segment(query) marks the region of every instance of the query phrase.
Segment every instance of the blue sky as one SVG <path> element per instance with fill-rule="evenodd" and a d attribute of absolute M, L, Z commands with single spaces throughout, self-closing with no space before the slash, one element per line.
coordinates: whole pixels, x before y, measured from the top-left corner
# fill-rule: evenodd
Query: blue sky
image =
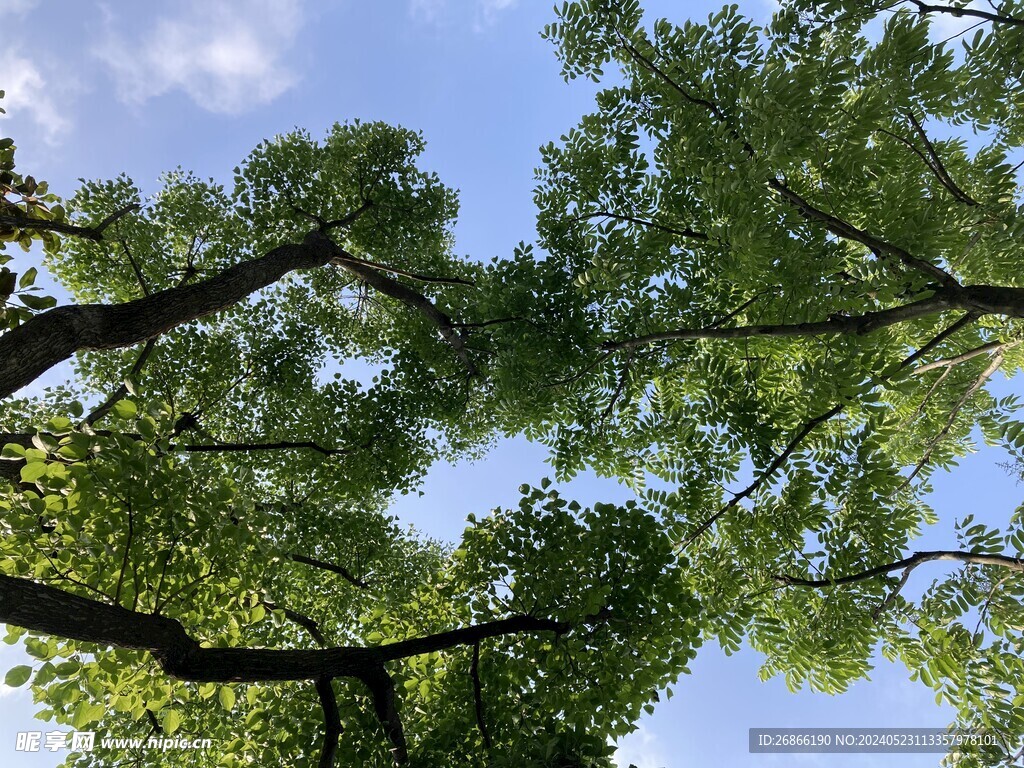
<path fill-rule="evenodd" d="M 17 139 L 20 165 L 61 193 L 72 193 L 77 178 L 109 177 L 124 171 L 145 189 L 155 190 L 160 172 L 179 166 L 226 182 L 233 167 L 263 138 L 299 126 L 319 135 L 335 121 L 357 118 L 385 120 L 423 131 L 429 145 L 424 164 L 462 192 L 456 251 L 478 259 L 510 254 L 516 242 L 534 239 L 533 170 L 539 160 L 537 146 L 557 138 L 591 108 L 594 85 L 563 82 L 551 47 L 537 33 L 553 16 L 548 0 L 183 0 L 161 3 L 94 2 L 87 0 L 0 0 L 0 88 L 7 89 L 2 133 Z M 841 697 L 789 693 L 781 680 L 757 681 L 758 656 L 748 650 L 728 659 L 712 646 L 703 649 L 690 674 L 622 746 L 620 764 L 646 768 L 686 768 L 714 763 L 741 766 L 879 766 L 893 764 L 885 755 L 747 755 L 747 728 L 762 726 L 944 726 L 950 718 L 925 687 L 909 682 L 905 670 L 882 662 L 872 677 Z M 520 482 L 535 482 L 546 473 L 543 448 L 512 439 L 476 465 L 438 466 L 426 480 L 424 496 L 398 500 L 400 515 L 431 535 L 452 539 L 460 533 L 466 516 L 514 501 Z M 921 548 L 952 546 L 951 521 L 970 513 L 1000 525 L 1019 501 L 1019 490 L 996 464 L 1004 456 L 990 450 L 969 458 L 955 475 L 937 479 L 934 504 L 948 525 L 927 534 Z M 0 765 L 44 767 L 58 762 L 47 754 L 17 755 L 14 732 L 43 728 L 25 691 L 0 688 Z M 706 17 L 719 3 L 645 0 L 650 16 Z M 623 499 L 623 488 L 584 475 L 566 489 L 582 501 Z M 746 0 L 743 11 L 763 20 L 771 10 L 771 0 Z M 22 662 L 20 651 L 0 645 L 0 669 Z M 936 766 L 937 755 L 900 756 L 903 766 Z M 941 571 L 915 572 L 919 588 Z"/>

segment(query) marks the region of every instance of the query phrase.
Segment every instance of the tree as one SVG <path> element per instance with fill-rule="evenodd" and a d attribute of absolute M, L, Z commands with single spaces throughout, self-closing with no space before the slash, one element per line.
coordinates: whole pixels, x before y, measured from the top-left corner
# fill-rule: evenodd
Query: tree
<path fill-rule="evenodd" d="M 1022 517 L 1018 509 L 999 531 L 964 516 L 948 551 L 913 553 L 910 539 L 936 517 L 925 501 L 932 472 L 953 466 L 978 434 L 1017 453 L 1024 445 L 1017 398 L 989 395 L 987 386 L 998 371 L 1010 377 L 1021 368 L 1021 213 L 1020 165 L 1022 5 L 1010 1 L 981 12 L 965 3 L 790 1 L 763 30 L 729 6 L 703 24 L 661 20 L 646 28 L 637 2 L 566 2 L 545 34 L 557 44 L 566 78 L 603 78 L 602 67 L 613 64 L 622 78 L 597 95 L 598 111 L 546 148 L 537 194 L 543 247 L 572 270 L 598 319 L 590 336 L 591 362 L 557 412 L 549 438 L 565 474 L 587 465 L 635 481 L 689 560 L 687 577 L 705 612 L 704 636 L 736 649 L 743 637 L 767 656 L 763 674 L 784 674 L 791 685 L 838 692 L 868 671 L 874 649 L 900 660 L 958 710 L 958 726 L 1002 734 L 1003 747 L 963 757 L 964 764 L 995 763 L 1019 751 L 1022 725 Z M 910 575 L 947 558 L 964 564 L 912 601 L 901 593 Z M 973 22 L 964 45 L 929 34 L 937 14 Z"/>
<path fill-rule="evenodd" d="M 761 30 L 728 8 L 704 24 L 644 26 L 636 2 L 566 2 L 548 31 L 569 76 L 596 76 L 614 60 L 623 81 L 598 95 L 598 112 L 543 152 L 537 197 L 543 258 L 521 244 L 513 258 L 480 265 L 451 255 L 455 194 L 415 164 L 424 144 L 417 134 L 375 123 L 336 125 L 321 142 L 300 131 L 262 144 L 236 170 L 233 190 L 177 172 L 147 201 L 128 178 L 88 183 L 60 209 L 13 176 L 13 145 L 7 145 L 4 239 L 43 239 L 49 268 L 78 303 L 51 308 L 24 298 L 0 338 L 0 395 L 6 397 L 73 355 L 76 379 L 39 397 L 6 400 L 0 616 L 40 664 L 9 671 L 8 684 L 31 684 L 46 718 L 104 733 L 210 736 L 211 750 L 180 753 L 197 764 L 609 766 L 608 739 L 624 734 L 709 638 L 735 650 L 744 638 L 766 655 L 765 672 L 835 693 L 868 671 L 875 648 L 901 660 L 959 710 L 957 725 L 1000 736 L 955 756 L 963 766 L 1003 762 L 1022 745 L 1024 533 L 1019 512 L 999 531 L 965 518 L 948 550 L 911 552 L 911 537 L 935 518 L 925 501 L 930 475 L 970 449 L 973 429 L 1020 450 L 1024 435 L 1014 400 L 988 394 L 988 381 L 1020 367 L 1019 180 L 1009 158 L 1020 147 L 1018 7 L 1005 2 L 959 57 L 927 37 L 931 17 L 959 6 L 792 2 Z M 385 512 L 390 493 L 412 487 L 436 456 L 480 452 L 495 435 L 520 432 L 548 442 L 560 477 L 589 466 L 632 483 L 639 501 L 582 509 L 549 486 L 522 486 L 522 504 L 473 521 L 456 549 L 404 533 Z M 144 751 L 103 743 L 68 762 L 83 765 L 146 761 Z M 903 592 L 908 578 L 942 560 L 959 566 L 914 601 Z M 372 383 L 350 380 L 338 363 L 355 358 L 377 373 Z M 875 11 L 888 15 L 879 41 L 863 29 Z"/>
<path fill-rule="evenodd" d="M 25 278 L 0 343 L 5 397 L 74 354 L 75 380 L 35 398 L 7 399 L 3 414 L 4 524 L 0 616 L 38 663 L 9 670 L 8 685 L 31 684 L 46 720 L 125 738 L 212 738 L 211 748 L 178 753 L 196 765 L 296 764 L 345 765 L 608 765 L 608 735 L 625 732 L 652 695 L 680 674 L 696 643 L 695 603 L 682 588 L 670 539 L 636 504 L 581 509 L 548 487 L 524 489 L 520 508 L 496 512 L 472 526 L 458 548 L 414 537 L 386 514 L 387 498 L 413 484 L 436 456 L 477 450 L 494 430 L 481 411 L 490 395 L 487 344 L 489 303 L 464 298 L 494 276 L 449 254 L 455 194 L 414 164 L 424 145 L 419 135 L 380 124 L 337 125 L 319 142 L 300 132 L 263 143 L 237 168 L 233 192 L 183 173 L 168 174 L 159 193 L 146 201 L 128 178 L 86 183 L 62 208 L 37 198 L 13 172 L 13 144 L 7 142 L 6 240 L 44 239 L 48 266 L 77 302 L 59 307 L 31 298 Z M 69 757 L 72 765 L 135 764 L 158 758 L 137 745 L 100 742 Z M 346 379 L 337 362 L 355 357 L 380 370 L 370 383 Z"/>

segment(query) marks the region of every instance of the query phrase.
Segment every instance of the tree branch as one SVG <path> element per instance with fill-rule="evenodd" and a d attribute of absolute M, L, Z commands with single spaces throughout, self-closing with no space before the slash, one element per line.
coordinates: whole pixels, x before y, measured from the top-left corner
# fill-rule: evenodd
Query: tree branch
<path fill-rule="evenodd" d="M 361 589 L 369 589 L 371 585 L 355 576 L 343 566 L 338 565 L 296 553 L 290 553 L 289 556 L 293 561 L 338 574 L 353 585 Z"/>
<path fill-rule="evenodd" d="M 194 453 L 241 453 L 280 450 L 312 450 L 328 457 L 350 455 L 353 449 L 343 448 L 328 448 L 311 441 L 280 441 L 264 443 L 234 443 L 218 442 L 210 445 L 169 443 L 166 450 L 173 452 Z M 32 433 L 0 433 L 0 446 L 11 443 L 19 445 L 26 449 L 34 447 L 33 438 L 37 436 Z M 18 478 L 21 468 L 25 463 L 25 459 L 0 459 L 0 477 Z M 41 436 L 56 444 L 61 440 L 59 436 L 41 432 Z M 129 438 L 141 441 L 148 439 L 136 433 L 119 433 Z M 114 434 L 111 430 L 96 430 L 90 433 L 102 437 Z"/>
<path fill-rule="evenodd" d="M 955 321 L 917 350 L 902 361 L 900 366 L 901 370 L 927 354 L 933 349 L 963 328 L 977 320 L 981 316 L 973 312 L 967 312 L 964 316 Z"/>
<path fill-rule="evenodd" d="M 479 674 L 480 652 L 480 643 L 476 642 L 473 647 L 473 653 L 470 673 L 473 684 L 476 719 L 477 725 L 484 743 L 485 750 L 490 753 L 494 747 L 487 727 L 484 714 L 484 705 L 482 695 L 482 687 Z"/>
<path fill-rule="evenodd" d="M 1000 367 L 1005 356 L 1000 350 L 993 358 L 991 363 L 978 377 L 965 392 L 952 409 L 945 424 L 938 434 L 930 440 L 922 457 L 900 487 L 901 489 L 907 486 L 920 472 L 927 464 L 934 450 L 951 429 L 959 412 L 969 400 Z"/>
<path fill-rule="evenodd" d="M 396 767 L 408 763 L 407 746 L 397 710 L 393 681 L 384 668 L 385 662 L 476 643 L 490 637 L 549 632 L 563 634 L 573 628 L 569 623 L 521 615 L 376 647 L 334 647 L 319 649 L 274 650 L 258 648 L 204 647 L 186 633 L 179 621 L 155 614 L 140 613 L 73 594 L 29 579 L 0 575 L 0 621 L 41 633 L 106 646 L 151 652 L 164 671 L 177 679 L 198 682 L 255 682 L 301 680 L 315 680 L 323 702 L 326 692 L 321 681 L 347 676 L 364 682 L 372 694 L 375 711 L 391 743 Z M 330 752 L 330 739 L 325 738 L 325 752 Z M 603 620 L 603 616 L 593 616 L 588 621 Z M 330 719 L 326 720 L 329 734 L 332 727 Z"/>
<path fill-rule="evenodd" d="M 773 177 L 768 179 L 767 184 L 806 218 L 820 223 L 830 232 L 838 237 L 862 244 L 874 253 L 894 258 L 904 265 L 927 275 L 943 287 L 953 291 L 961 287 L 958 281 L 951 275 L 939 267 L 912 255 L 904 249 L 869 233 L 838 217 L 816 207 L 789 187 L 785 182 Z"/>
<path fill-rule="evenodd" d="M 342 732 L 342 727 L 339 715 L 338 706 L 331 679 L 326 677 L 316 678 L 315 686 L 324 716 L 325 729 L 322 749 L 318 768 L 333 768 L 335 761 L 339 740 Z"/>
<path fill-rule="evenodd" d="M 113 407 L 118 402 L 128 394 L 127 384 L 122 383 L 98 406 L 85 417 L 78 427 L 91 426 L 105 416 Z M 157 337 L 153 337 L 147 341 L 128 374 L 127 379 L 131 379 L 139 374 L 146 364 L 156 345 Z"/>
<path fill-rule="evenodd" d="M 653 221 L 609 211 L 603 210 L 586 214 L 574 216 L 573 220 L 577 221 L 595 218 L 608 218 L 655 229 L 686 238 L 706 241 L 710 240 L 707 234 L 693 230 L 689 228 L 681 229 Z"/>
<path fill-rule="evenodd" d="M 264 600 L 263 605 L 269 610 L 282 610 L 286 618 L 307 630 L 316 643 L 322 647 L 327 647 L 329 644 L 319 627 L 318 622 L 307 615 L 277 604 L 271 601 Z"/>
<path fill-rule="evenodd" d="M 893 257 L 905 265 L 928 275 L 945 288 L 952 290 L 961 287 L 954 277 L 935 265 L 913 256 L 905 250 L 871 234 L 835 216 L 817 208 L 788 187 L 784 181 L 773 176 L 766 180 L 767 185 L 798 210 L 807 218 L 817 221 L 836 236 L 855 241 L 869 248 L 872 252 Z M 757 154 L 752 145 L 742 137 L 729 122 L 723 110 L 714 102 L 691 93 L 684 88 L 649 58 L 644 56 L 623 34 L 617 33 L 620 42 L 632 59 L 664 82 L 686 101 L 702 108 L 728 129 L 734 138 L 741 142 L 745 153 L 753 159 Z"/>
<path fill-rule="evenodd" d="M 808 420 L 788 443 L 784 449 L 761 474 L 756 477 L 751 484 L 733 496 L 723 507 L 700 523 L 694 531 L 679 546 L 683 550 L 704 533 L 719 519 L 742 500 L 750 496 L 773 477 L 795 451 L 803 440 L 818 426 L 844 411 L 845 403 L 839 403 L 827 411 Z M 940 342 L 947 338 L 977 317 L 969 313 L 936 335 L 917 351 L 903 360 L 899 367 L 900 371 Z"/>
<path fill-rule="evenodd" d="M 381 663 L 374 667 L 371 673 L 363 677 L 363 681 L 370 690 L 376 715 L 385 730 L 385 734 L 392 745 L 393 764 L 397 767 L 408 764 L 408 749 L 401 720 L 398 714 L 393 680 Z"/>
<path fill-rule="evenodd" d="M 418 281 L 428 283 L 472 286 L 476 285 L 475 281 L 454 277 L 436 276 L 408 271 L 353 256 L 347 253 L 343 256 L 336 257 L 336 261 L 362 265 L 378 270 L 387 272 Z"/>
<path fill-rule="evenodd" d="M 437 328 L 442 339 L 453 348 L 471 376 L 478 375 L 478 369 L 469 354 L 466 344 L 466 333 L 462 330 L 457 330 L 457 326 L 449 316 L 437 308 L 427 297 L 392 279 L 348 253 L 335 245 L 336 251 L 332 262 L 343 268 L 381 293 L 397 300 L 420 313 Z"/>
<path fill-rule="evenodd" d="M 977 206 L 978 202 L 971 197 L 958 185 L 954 182 L 944 165 L 934 145 L 928 137 L 923 127 L 912 111 L 908 111 L 907 116 L 918 137 L 923 143 L 930 162 L 926 159 L 926 163 L 946 189 L 959 201 L 968 205 Z"/>
<path fill-rule="evenodd" d="M 953 357 L 934 361 L 915 368 L 911 375 L 919 375 L 938 368 L 949 368 L 989 352 L 1004 352 L 1022 344 L 1021 339 L 1010 342 L 990 342 Z"/>
<path fill-rule="evenodd" d="M 931 13 L 945 13 L 958 18 L 963 17 L 970 17 L 1013 26 L 1024 26 L 1024 19 L 1002 14 L 988 12 L 983 10 L 970 8 L 961 8 L 927 3 L 922 0 L 908 0 L 918 8 L 918 12 L 923 15 Z"/>
<path fill-rule="evenodd" d="M 262 257 L 234 265 L 208 280 L 165 290 L 127 303 L 112 305 L 87 304 L 58 307 L 39 314 L 0 337 L 0 398 L 6 397 L 34 380 L 48 369 L 82 349 L 109 349 L 129 346 L 158 336 L 177 326 L 219 311 L 236 303 L 250 294 L 272 284 L 291 271 L 325 266 L 336 256 L 337 247 L 321 233 L 310 233 L 302 243 L 277 247 Z"/>
<path fill-rule="evenodd" d="M 942 297 L 936 296 L 905 305 L 855 316 L 834 315 L 829 320 L 814 322 L 786 324 L 745 326 L 729 328 L 712 327 L 695 329 L 680 329 L 656 333 L 630 339 L 603 342 L 601 348 L 607 351 L 630 349 L 660 342 L 703 339 L 729 339 L 759 337 L 784 337 L 850 334 L 865 335 L 885 327 L 938 313 L 951 308 L 950 302 Z"/>
<path fill-rule="evenodd" d="M 95 241 L 102 241 L 104 231 L 111 225 L 127 214 L 137 210 L 142 206 L 134 202 L 116 211 L 104 219 L 99 224 L 90 227 L 75 225 L 65 222 L 49 221 L 21 216 L 10 216 L 0 215 L 0 226 L 12 226 L 20 229 L 41 231 L 45 230 Z"/>
<path fill-rule="evenodd" d="M 809 579 L 782 574 L 774 576 L 775 581 L 786 585 L 816 588 L 845 585 L 871 579 L 877 576 L 899 570 L 911 570 L 926 562 L 935 561 L 953 561 L 978 565 L 987 565 L 1005 568 L 1018 572 L 1024 572 L 1024 559 L 1002 555 L 998 555 L 949 550 L 917 552 L 902 560 L 878 566 L 856 573 L 834 578 Z"/>
<path fill-rule="evenodd" d="M 188 444 L 190 445 L 172 444 L 169 449 L 186 452 L 250 452 L 272 450 L 310 449 L 328 457 L 351 454 L 351 449 L 343 448 L 327 448 L 312 441 L 283 441 L 264 443 L 232 443 L 219 441 L 210 445 Z"/>
<path fill-rule="evenodd" d="M 325 232 L 333 229 L 349 227 L 373 206 L 372 200 L 367 199 L 357 208 L 345 215 L 337 219 L 325 221 L 320 220 L 320 229 Z"/>
<path fill-rule="evenodd" d="M 362 678 L 373 675 L 381 663 L 473 644 L 479 640 L 493 637 L 550 632 L 563 635 L 574 627 L 567 622 L 521 615 L 375 647 L 333 647 L 321 649 L 286 649 L 203 647 L 188 635 L 178 621 L 160 615 L 141 613 L 80 596 L 29 579 L 0 575 L 0 621 L 49 635 L 107 646 L 152 652 L 167 673 L 179 679 L 200 682 L 246 682 L 312 680 L 325 676 Z"/>
<path fill-rule="evenodd" d="M 761 473 L 745 488 L 732 496 L 730 500 L 716 512 L 701 522 L 681 544 L 679 549 L 685 549 L 694 541 L 706 532 L 713 524 L 730 510 L 738 505 L 740 501 L 751 496 L 755 492 L 777 472 L 797 449 L 802 441 L 819 425 L 839 414 L 844 408 L 844 404 L 838 404 L 827 411 L 814 417 L 807 421 L 765 470 Z"/>

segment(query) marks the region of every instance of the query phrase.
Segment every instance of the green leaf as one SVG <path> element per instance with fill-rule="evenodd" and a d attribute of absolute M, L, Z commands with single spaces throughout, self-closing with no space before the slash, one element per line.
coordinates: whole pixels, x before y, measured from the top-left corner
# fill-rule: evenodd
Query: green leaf
<path fill-rule="evenodd" d="M 181 722 L 181 718 L 177 710 L 171 709 L 165 713 L 163 720 L 163 728 L 166 733 L 170 734 L 175 732 L 178 728 Z"/>
<path fill-rule="evenodd" d="M 33 483 L 46 475 L 47 471 L 47 464 L 43 461 L 29 461 L 20 469 L 20 477 L 23 483 Z"/>
<path fill-rule="evenodd" d="M 132 400 L 123 399 L 115 403 L 112 409 L 113 413 L 119 418 L 129 420 L 135 417 L 138 413 L 138 409 L 136 405 Z"/>
<path fill-rule="evenodd" d="M 227 686 L 220 686 L 218 693 L 218 698 L 221 705 L 225 710 L 231 710 L 234 706 L 236 700 L 234 690 Z"/>
<path fill-rule="evenodd" d="M 18 665 L 9 670 L 6 674 L 4 682 L 8 687 L 16 688 L 26 683 L 29 679 L 32 673 L 32 668 L 27 665 Z"/>
<path fill-rule="evenodd" d="M 77 730 L 81 730 L 90 724 L 99 721 L 103 716 L 105 712 L 105 706 L 101 703 L 93 703 L 83 700 L 76 705 L 71 720 L 72 726 Z"/>
<path fill-rule="evenodd" d="M 27 293 L 18 293 L 18 298 L 24 305 L 30 309 L 38 311 L 49 309 L 56 306 L 57 302 L 55 298 L 50 296 L 39 296 Z"/>
<path fill-rule="evenodd" d="M 25 459 L 25 448 L 19 444 L 13 443 L 8 443 L 3 446 L 2 451 L 0 451 L 0 458 L 5 459 Z"/>

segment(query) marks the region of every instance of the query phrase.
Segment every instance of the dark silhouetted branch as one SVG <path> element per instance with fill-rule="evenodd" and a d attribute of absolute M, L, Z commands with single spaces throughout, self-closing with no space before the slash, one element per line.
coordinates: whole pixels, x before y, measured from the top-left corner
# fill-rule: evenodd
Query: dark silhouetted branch
<path fill-rule="evenodd" d="M 326 677 L 316 678 L 315 686 L 324 716 L 325 731 L 319 764 L 319 768 L 334 768 L 338 745 L 342 730 L 337 701 L 333 688 L 332 680 Z"/>
<path fill-rule="evenodd" d="M 26 230 L 45 231 L 96 241 L 102 240 L 104 231 L 111 225 L 126 215 L 141 208 L 139 204 L 131 204 L 116 211 L 93 227 L 76 225 L 65 222 L 50 221 L 21 216 L 0 215 L 0 226 L 11 226 Z"/>
<path fill-rule="evenodd" d="M 855 573 L 833 578 L 811 579 L 782 574 L 774 576 L 775 581 L 786 585 L 819 588 L 845 585 L 867 580 L 895 571 L 915 568 L 926 562 L 937 561 L 953 561 L 968 564 L 994 566 L 1024 573 L 1024 559 L 1002 555 L 978 553 L 952 550 L 918 552 L 904 559 L 878 566 Z"/>
<path fill-rule="evenodd" d="M 993 13 L 979 9 L 930 4 L 919 0 L 908 0 L 915 5 L 921 14 L 939 13 L 946 14 L 959 18 L 966 17 L 975 18 L 1012 26 L 1024 26 L 1024 19 L 1019 18 L 999 13 Z"/>
<path fill-rule="evenodd" d="M 482 687 L 479 673 L 480 655 L 480 643 L 476 642 L 473 647 L 473 653 L 471 667 L 471 676 L 473 684 L 476 720 L 486 751 L 490 753 L 493 747 L 491 738 L 486 725 L 482 692 Z"/>
<path fill-rule="evenodd" d="M 936 314 L 951 308 L 949 302 L 943 298 L 934 297 L 905 305 L 856 316 L 836 315 L 827 320 L 817 322 L 747 326 L 728 328 L 711 327 L 695 329 L 680 329 L 655 333 L 630 339 L 604 342 L 601 346 L 605 351 L 615 351 L 663 342 L 704 339 L 730 339 L 764 337 L 791 337 L 848 334 L 864 335 L 892 325 Z"/>
<path fill-rule="evenodd" d="M 206 280 L 161 291 L 133 301 L 114 305 L 87 304 L 57 307 L 38 314 L 23 324 L 0 336 L 0 398 L 7 397 L 77 351 L 89 349 L 111 349 L 134 345 L 160 335 L 177 326 L 227 308 L 256 291 L 274 283 L 289 272 L 326 266 L 336 256 L 337 247 L 322 234 L 313 232 L 302 243 L 279 246 L 262 257 L 239 263 Z"/>
<path fill-rule="evenodd" d="M 339 565 L 292 552 L 289 556 L 293 561 L 338 574 L 355 586 L 361 589 L 369 589 L 370 585 L 366 582 L 356 577 L 344 567 Z"/>

